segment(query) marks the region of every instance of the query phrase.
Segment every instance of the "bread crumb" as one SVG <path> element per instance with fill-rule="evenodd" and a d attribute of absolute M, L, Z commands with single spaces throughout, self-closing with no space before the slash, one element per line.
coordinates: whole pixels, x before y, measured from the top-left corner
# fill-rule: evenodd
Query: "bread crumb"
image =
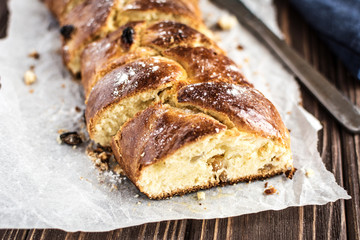
<path fill-rule="evenodd" d="M 117 190 L 118 190 L 118 188 L 116 184 L 112 184 L 111 187 L 110 191 Z"/>
<path fill-rule="evenodd" d="M 197 199 L 200 200 L 205 200 L 206 197 L 205 192 L 197 192 Z"/>
<path fill-rule="evenodd" d="M 264 188 L 267 188 L 268 184 L 268 182 L 266 182 L 264 186 Z"/>
<path fill-rule="evenodd" d="M 100 161 L 104 161 L 108 159 L 108 154 L 107 156 L 106 152 L 102 152 L 97 156 L 102 160 Z"/>
<path fill-rule="evenodd" d="M 152 203 L 148 202 L 147 206 L 151 206 L 151 204 Z"/>
<path fill-rule="evenodd" d="M 36 59 L 36 60 L 40 58 L 40 54 L 35 50 L 31 52 L 28 54 L 28 57 Z"/>
<path fill-rule="evenodd" d="M 277 192 L 277 190 L 271 185 L 270 184 L 269 188 L 265 189 L 264 193 L 267 195 L 271 195 Z"/>
<path fill-rule="evenodd" d="M 308 177 L 309 178 L 313 176 L 314 175 L 314 171 L 311 169 L 307 169 L 305 174 L 307 178 Z"/>
<path fill-rule="evenodd" d="M 238 44 L 237 47 L 238 50 L 243 50 L 244 48 L 242 45 Z"/>
<path fill-rule="evenodd" d="M 29 92 L 30 94 L 34 93 L 34 89 L 30 89 Z"/>
<path fill-rule="evenodd" d="M 118 165 L 116 165 L 113 170 L 116 174 L 121 175 L 123 175 L 123 169 Z"/>
<path fill-rule="evenodd" d="M 292 179 L 294 175 L 297 170 L 297 169 L 293 167 L 289 169 L 285 172 L 285 175 L 288 179 Z"/>
<path fill-rule="evenodd" d="M 34 71 L 30 69 L 31 70 L 27 70 L 24 75 L 24 81 L 26 85 L 31 85 L 36 82 L 37 78 L 35 73 Z"/>
<path fill-rule="evenodd" d="M 223 30 L 229 30 L 233 28 L 236 24 L 237 22 L 237 18 L 235 16 L 231 15 L 225 15 L 221 16 L 217 23 L 219 27 Z"/>
<path fill-rule="evenodd" d="M 64 84 L 62 84 L 61 87 L 64 88 L 67 86 Z"/>
<path fill-rule="evenodd" d="M 87 146 L 86 151 L 86 153 L 89 158 L 93 163 L 97 169 L 101 172 L 108 171 L 111 167 L 110 160 L 113 156 L 112 157 L 111 149 L 104 147 L 94 146 L 93 143 L 91 143 Z M 116 173 L 114 170 L 112 171 Z"/>
<path fill-rule="evenodd" d="M 141 204 L 140 200 L 138 203 L 137 201 L 137 205 L 140 205 Z"/>

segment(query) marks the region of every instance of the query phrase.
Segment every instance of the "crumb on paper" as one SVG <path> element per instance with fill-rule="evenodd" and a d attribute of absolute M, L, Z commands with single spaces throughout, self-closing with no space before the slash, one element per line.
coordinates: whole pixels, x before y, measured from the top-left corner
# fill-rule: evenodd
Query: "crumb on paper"
<path fill-rule="evenodd" d="M 111 191 L 118 190 L 118 186 L 116 184 L 112 184 L 110 190 Z"/>
<path fill-rule="evenodd" d="M 205 200 L 206 196 L 205 192 L 197 192 L 197 200 Z"/>
<path fill-rule="evenodd" d="M 141 201 L 139 201 L 138 200 L 137 205 L 140 205 L 141 203 Z"/>
<path fill-rule="evenodd" d="M 148 201 L 147 206 L 151 206 L 151 203 L 149 202 Z"/>
<path fill-rule="evenodd" d="M 291 111 L 288 111 L 287 114 L 290 115 L 291 113 Z"/>
<path fill-rule="evenodd" d="M 237 18 L 235 16 L 231 15 L 224 15 L 222 16 L 221 16 L 217 23 L 219 27 L 223 30 L 229 30 L 233 28 L 237 23 Z"/>
<path fill-rule="evenodd" d="M 34 93 L 34 89 L 30 89 L 29 92 L 30 94 Z"/>
<path fill-rule="evenodd" d="M 264 185 L 264 188 L 267 188 L 268 187 L 268 183 L 267 181 Z"/>
<path fill-rule="evenodd" d="M 40 54 L 35 50 L 31 52 L 28 54 L 28 57 L 33 58 L 37 60 L 40 58 Z"/>
<path fill-rule="evenodd" d="M 250 61 L 249 58 L 244 58 L 244 62 L 248 63 Z"/>
<path fill-rule="evenodd" d="M 264 194 L 269 195 L 275 194 L 277 191 L 271 184 L 266 190 L 265 188 Z"/>
<path fill-rule="evenodd" d="M 35 73 L 32 69 L 30 69 L 26 71 L 24 75 L 24 81 L 26 85 L 31 85 L 35 83 L 37 79 L 37 77 Z"/>
<path fill-rule="evenodd" d="M 243 50 L 244 48 L 242 45 L 238 44 L 237 47 L 238 50 Z"/>
<path fill-rule="evenodd" d="M 123 174 L 123 169 L 117 164 L 113 169 L 114 173 L 115 173 L 119 175 L 123 175 L 124 173 Z"/>
<path fill-rule="evenodd" d="M 285 175 L 288 179 L 292 179 L 294 175 L 297 170 L 297 169 L 293 167 L 289 169 L 285 172 Z"/>
<path fill-rule="evenodd" d="M 116 162 L 110 148 L 98 146 L 94 146 L 94 142 L 90 142 L 86 149 L 86 153 L 89 158 L 100 172 L 103 172 L 111 170 L 112 174 L 122 175 L 123 171 L 119 165 Z"/>
<path fill-rule="evenodd" d="M 76 113 L 77 112 L 81 112 L 81 108 L 77 106 L 75 108 Z"/>
<path fill-rule="evenodd" d="M 315 171 L 311 169 L 307 169 L 305 173 L 306 177 L 310 178 L 311 177 L 316 173 L 313 172 Z"/>
<path fill-rule="evenodd" d="M 62 84 L 61 87 L 64 88 L 67 86 L 64 84 Z"/>

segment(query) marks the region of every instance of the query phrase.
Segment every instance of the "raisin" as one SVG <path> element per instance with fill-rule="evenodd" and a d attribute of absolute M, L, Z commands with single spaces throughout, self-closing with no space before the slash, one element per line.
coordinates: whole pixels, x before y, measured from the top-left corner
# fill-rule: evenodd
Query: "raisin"
<path fill-rule="evenodd" d="M 64 38 L 66 40 L 70 39 L 73 32 L 74 32 L 75 28 L 73 25 L 65 25 L 61 27 L 60 32 L 61 34 Z"/>
<path fill-rule="evenodd" d="M 122 34 L 121 39 L 122 43 L 126 45 L 130 45 L 132 44 L 134 40 L 133 41 L 134 29 L 132 27 L 128 27 L 124 29 Z"/>
<path fill-rule="evenodd" d="M 64 144 L 70 145 L 72 146 L 81 144 L 83 142 L 81 138 L 77 132 L 65 132 L 60 135 L 60 138 L 61 142 L 66 143 Z"/>

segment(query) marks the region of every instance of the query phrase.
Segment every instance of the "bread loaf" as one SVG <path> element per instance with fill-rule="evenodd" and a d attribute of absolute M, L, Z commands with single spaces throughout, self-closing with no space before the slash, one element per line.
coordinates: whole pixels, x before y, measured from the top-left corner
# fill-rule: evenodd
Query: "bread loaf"
<path fill-rule="evenodd" d="M 268 100 L 247 81 L 233 61 L 227 57 L 211 38 L 211 33 L 202 22 L 197 0 L 44 0 L 62 25 L 64 62 L 73 74 L 81 73 L 85 93 L 87 129 L 92 140 L 104 146 L 111 146 L 115 157 L 127 176 L 144 194 L 153 199 L 160 199 L 221 185 L 266 178 L 293 170 L 289 133 L 272 103 Z"/>

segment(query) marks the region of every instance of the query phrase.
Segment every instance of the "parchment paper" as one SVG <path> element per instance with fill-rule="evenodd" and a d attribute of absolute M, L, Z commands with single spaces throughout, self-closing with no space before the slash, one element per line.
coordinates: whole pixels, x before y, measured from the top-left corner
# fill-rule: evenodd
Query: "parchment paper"
<path fill-rule="evenodd" d="M 263 194 L 265 180 L 206 190 L 206 200 L 198 201 L 193 194 L 161 201 L 152 201 L 141 195 L 129 181 L 109 172 L 105 174 L 105 184 L 98 181 L 99 173 L 85 154 L 84 146 L 76 149 L 57 143 L 58 129 L 73 130 L 78 126 L 82 113 L 75 111 L 75 107 L 84 108 L 80 85 L 72 80 L 62 63 L 59 53 L 60 42 L 57 28 L 48 11 L 38 0 L 11 0 L 10 4 L 11 16 L 8 37 L 0 42 L 0 70 L 2 87 L 0 91 L 0 228 L 58 228 L 70 231 L 103 231 L 161 220 L 190 218 L 201 219 L 227 217 L 273 209 L 277 210 L 289 207 L 313 204 L 323 204 L 341 199 L 350 199 L 345 190 L 338 186 L 332 174 L 326 170 L 317 150 L 317 131 L 322 128 L 318 121 L 297 104 L 300 100 L 298 86 L 294 79 L 263 46 L 239 25 L 230 31 L 219 32 L 222 39 L 221 46 L 228 51 L 229 56 L 241 66 L 248 79 L 269 98 L 275 103 L 291 133 L 293 158 L 297 171 L 293 180 L 287 180 L 283 175 L 266 180 L 278 190 L 278 194 L 267 196 Z M 275 13 L 270 1 L 247 0 L 253 10 L 262 14 L 262 18 L 279 34 L 275 21 Z M 201 4 L 206 20 L 211 27 L 224 12 L 216 8 L 206 0 L 202 0 Z M 33 86 L 26 86 L 23 82 L 23 75 L 30 65 L 34 65 L 38 80 Z M 41 54 L 38 61 L 26 56 L 33 50 L 37 50 Z M 315 174 L 311 177 L 306 177 L 305 172 L 311 169 Z M 118 184 L 118 190 L 112 191 L 110 185 Z M 239 44 L 244 47 L 243 51 L 236 48 Z"/>

